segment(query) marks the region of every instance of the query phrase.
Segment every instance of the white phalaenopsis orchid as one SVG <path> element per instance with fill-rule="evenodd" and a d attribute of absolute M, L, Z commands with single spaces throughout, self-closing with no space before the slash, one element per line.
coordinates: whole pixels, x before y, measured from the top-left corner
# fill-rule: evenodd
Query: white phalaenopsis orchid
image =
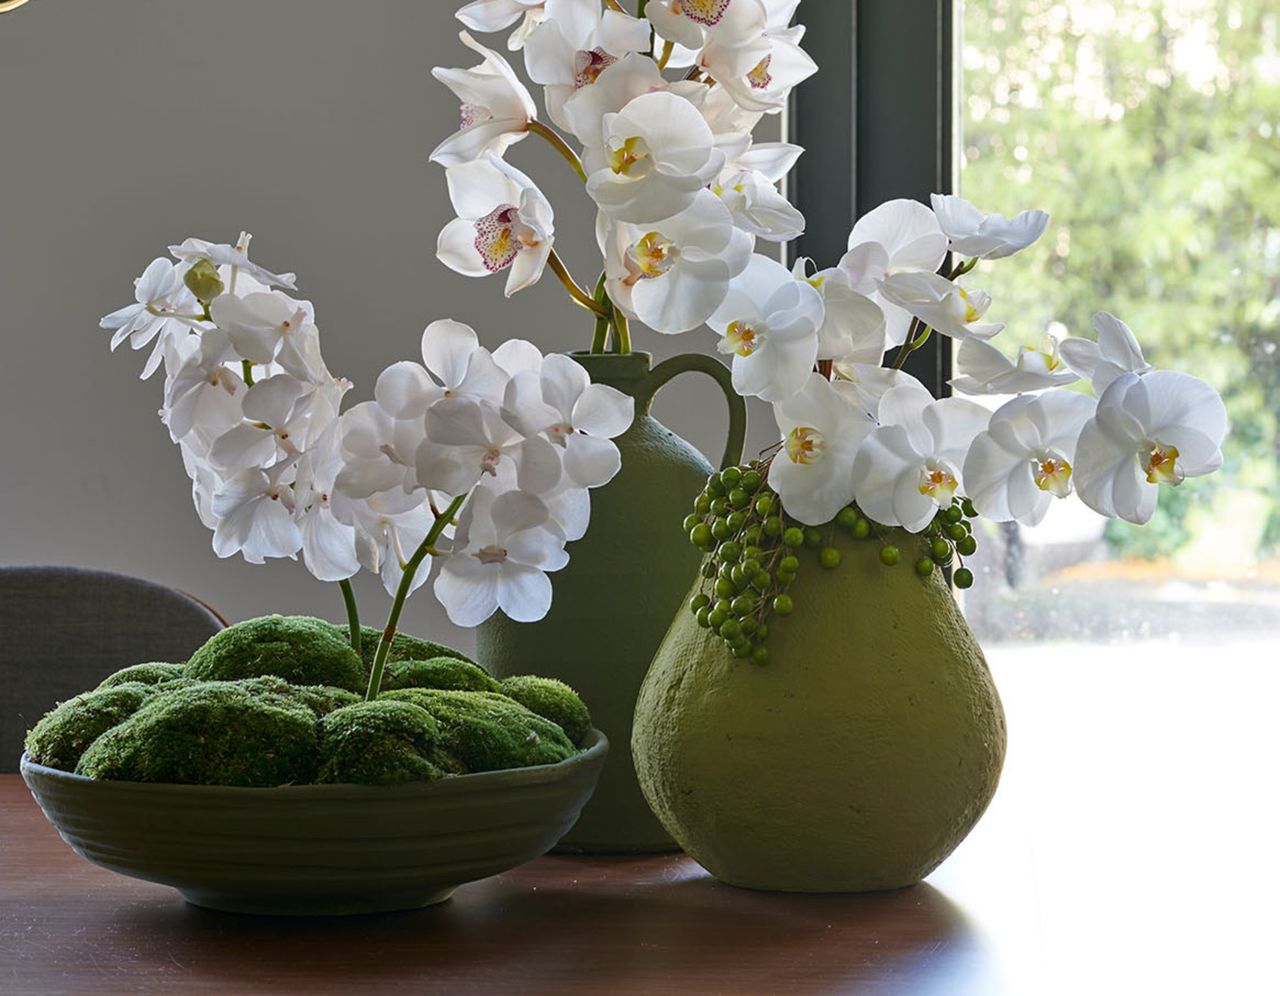
<path fill-rule="evenodd" d="M 279 292 L 259 292 L 240 297 L 233 294 L 222 294 L 211 303 L 210 312 L 213 323 L 226 333 L 236 354 L 254 364 L 276 364 L 295 377 L 310 383 L 322 383 L 329 379 L 320 355 L 318 331 L 314 324 L 314 312 L 309 302 L 294 300 Z"/>
<path fill-rule="evenodd" d="M 816 526 L 827 523 L 854 497 L 853 470 L 855 457 L 875 424 L 847 400 L 821 374 L 813 373 L 800 391 L 782 403 L 774 405 L 774 414 L 782 436 L 782 445 L 769 467 L 768 483 L 780 496 L 788 514 L 803 523 Z"/>
<path fill-rule="evenodd" d="M 504 294 L 509 297 L 539 281 L 554 249 L 554 216 L 549 202 L 526 175 L 489 153 L 481 159 L 447 170 L 449 193 L 458 217 L 446 225 L 438 238 L 437 257 L 454 271 L 473 278 L 486 276 L 510 268 Z"/>
<path fill-rule="evenodd" d="M 336 491 L 336 478 L 343 465 L 338 422 L 333 420 L 318 441 L 299 459 L 294 484 L 296 517 L 301 535 L 304 563 L 311 574 L 321 581 L 336 582 L 348 579 L 358 573 L 361 567 L 357 554 L 355 529 L 353 525 L 340 519 L 335 511 L 335 503 L 340 505 L 342 500 Z"/>
<path fill-rule="evenodd" d="M 552 587 L 547 573 L 561 569 L 568 563 L 564 535 L 552 519 L 546 505 L 534 495 L 510 491 L 499 494 L 485 485 L 476 489 L 460 520 L 451 555 L 445 561 L 433 589 L 453 622 L 460 626 L 476 626 L 500 609 L 512 620 L 524 623 L 541 619 L 551 607 Z"/>
<path fill-rule="evenodd" d="M 471 0 L 456 12 L 457 18 L 470 29 L 482 33 L 490 33 L 500 31 L 520 21 L 521 23 L 508 39 L 508 50 L 518 51 L 542 22 L 545 17 L 545 0 Z"/>
<path fill-rule="evenodd" d="M 748 150 L 728 161 L 711 189 L 730 208 L 737 226 L 750 234 L 769 241 L 786 242 L 804 233 L 805 218 L 779 191 L 777 185 L 791 169 L 803 151 L 799 146 L 782 143 L 764 143 L 751 146 Z"/>
<path fill-rule="evenodd" d="M 205 240 L 190 238 L 178 245 L 168 247 L 170 252 L 177 260 L 190 264 L 205 260 L 217 267 L 227 267 L 231 270 L 228 285 L 229 292 L 235 293 L 235 278 L 241 274 L 249 276 L 264 288 L 280 286 L 290 290 L 296 289 L 296 275 L 292 273 L 275 273 L 267 270 L 249 259 L 248 252 L 252 236 L 242 232 L 235 245 L 212 243 Z"/>
<path fill-rule="evenodd" d="M 236 473 L 212 496 L 211 512 L 219 519 L 214 531 L 213 546 L 215 552 L 221 559 L 240 553 L 248 563 L 261 564 L 267 559 L 295 558 L 302 545 L 302 535 L 294 519 L 294 498 L 292 489 L 284 479 L 294 472 L 296 460 L 291 458 L 267 468 L 249 467 Z"/>
<path fill-rule="evenodd" d="M 931 203 L 943 231 L 949 237 L 951 250 L 958 255 L 971 258 L 1001 259 L 1010 256 L 1028 247 L 1041 237 L 1050 219 L 1048 213 L 1041 210 L 1028 210 L 1008 219 L 1000 214 L 985 215 L 971 203 L 959 196 L 932 194 Z"/>
<path fill-rule="evenodd" d="M 1221 445 L 1228 429 L 1227 413 L 1220 397 L 1207 383 L 1190 375 L 1171 371 L 1155 371 L 1144 376 L 1126 372 L 1112 381 L 1098 402 L 1096 415 L 1083 428 L 1077 445 L 1075 476 L 1077 490 L 1084 503 L 1104 516 L 1117 517 L 1139 524 L 1148 522 L 1157 506 L 1159 485 L 1179 486 L 1184 480 L 1215 472 L 1222 464 Z"/>
<path fill-rule="evenodd" d="M 460 166 L 489 153 L 500 156 L 513 144 L 527 136 L 530 123 L 536 120 L 537 114 L 533 99 L 505 58 L 477 42 L 465 31 L 459 35 L 465 45 L 482 56 L 482 63 L 470 69 L 435 67 L 432 75 L 451 89 L 460 101 L 460 129 L 441 143 L 431 154 L 431 160 L 447 167 Z"/>
<path fill-rule="evenodd" d="M 1060 346 L 1061 356 L 1075 373 L 1091 380 L 1094 391 L 1100 395 L 1119 377 L 1128 373 L 1142 375 L 1153 369 L 1146 360 L 1135 335 L 1125 323 L 1109 312 L 1099 312 L 1093 316 L 1093 323 L 1098 336 L 1097 341 L 1074 337 L 1064 340 Z"/>
<path fill-rule="evenodd" d="M 888 391 L 881 400 L 878 415 L 879 426 L 870 434 L 858 452 L 853 467 L 854 494 L 861 509 L 875 521 L 919 533 L 931 521 L 939 509 L 947 509 L 963 487 L 962 468 L 970 446 L 976 436 L 986 428 L 991 413 L 976 404 L 960 399 L 948 398 L 936 401 L 920 383 L 914 381 Z"/>
<path fill-rule="evenodd" d="M 1051 390 L 1035 396 L 1022 396 L 1011 400 L 992 415 L 988 428 L 975 438 L 962 470 L 967 493 L 979 513 L 996 522 L 1016 521 L 1030 527 L 1038 524 L 1045 516 L 1054 498 L 1066 498 L 1072 491 L 1076 444 L 1083 426 L 1095 413 L 1096 401 L 1088 396 L 1064 390 Z"/>
<path fill-rule="evenodd" d="M 972 336 L 962 339 L 955 361 L 960 373 L 949 382 L 955 389 L 970 395 L 1003 394 L 1017 394 L 1070 384 L 1080 379 L 1077 373 L 1064 363 L 1059 351 L 1059 343 L 1051 336 L 1046 335 L 1040 348 L 1020 346 L 1015 360 L 1011 360 L 989 343 Z"/>
<path fill-rule="evenodd" d="M 991 297 L 984 291 L 968 291 L 954 282 L 935 273 L 907 272 L 887 275 L 880 285 L 880 292 L 885 301 L 900 308 L 927 326 L 942 334 L 960 339 L 971 337 L 988 340 L 1004 329 L 1004 324 L 982 321 L 991 303 Z"/>
<path fill-rule="evenodd" d="M 822 297 L 808 282 L 797 280 L 787 268 L 766 256 L 754 254 L 745 270 L 731 282 L 727 297 L 707 323 L 721 337 L 717 351 L 732 357 L 732 373 L 735 390 L 745 396 L 755 396 L 769 402 L 781 402 L 797 393 L 806 384 L 818 355 L 820 329 L 824 315 Z"/>
<path fill-rule="evenodd" d="M 127 339 L 134 350 L 143 349 L 154 340 L 155 346 L 144 366 L 142 379 L 147 379 L 155 372 L 173 342 L 186 336 L 193 324 L 200 322 L 199 305 L 195 297 L 185 286 L 184 279 L 187 268 L 161 257 L 152 261 L 135 283 L 135 302 L 102 318 L 99 326 L 113 332 L 110 347 L 113 351 Z"/>

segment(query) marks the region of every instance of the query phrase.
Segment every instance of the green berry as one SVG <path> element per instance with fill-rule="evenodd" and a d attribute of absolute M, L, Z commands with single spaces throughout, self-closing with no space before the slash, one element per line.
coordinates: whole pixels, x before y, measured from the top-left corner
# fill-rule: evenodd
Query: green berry
<path fill-rule="evenodd" d="M 731 602 L 731 612 L 737 616 L 745 616 L 751 614 L 756 608 L 756 600 L 747 595 L 740 595 Z"/>
<path fill-rule="evenodd" d="M 689 531 L 689 538 L 692 544 L 700 548 L 710 547 L 714 542 L 712 528 L 705 523 L 698 523 Z"/>
<path fill-rule="evenodd" d="M 959 523 L 962 519 L 964 514 L 962 508 L 954 502 L 944 511 L 943 515 L 946 521 L 952 524 Z"/>
<path fill-rule="evenodd" d="M 775 597 L 772 607 L 774 612 L 781 616 L 789 616 L 794 610 L 794 603 L 792 597 L 783 593 Z"/>
<path fill-rule="evenodd" d="M 968 569 L 963 567 L 956 570 L 953 575 L 953 581 L 957 588 L 964 589 L 970 588 L 974 582 L 974 574 Z"/>
<path fill-rule="evenodd" d="M 871 525 L 868 519 L 863 518 L 859 518 L 852 528 L 851 533 L 855 538 L 864 539 L 870 535 L 871 531 Z"/>
<path fill-rule="evenodd" d="M 740 565 L 735 564 L 731 568 L 728 579 L 732 584 L 735 592 L 740 591 L 746 587 L 749 582 L 748 576 L 744 574 Z"/>
<path fill-rule="evenodd" d="M 820 551 L 819 558 L 822 567 L 829 569 L 833 569 L 839 566 L 842 558 L 840 551 L 833 547 L 826 547 Z"/>
<path fill-rule="evenodd" d="M 956 547 L 957 551 L 963 556 L 971 556 L 977 551 L 977 542 L 975 538 L 970 535 L 957 542 Z"/>
<path fill-rule="evenodd" d="M 751 656 L 752 650 L 750 642 L 744 640 L 740 643 L 732 645 L 731 650 L 734 657 L 738 659 L 745 659 Z"/>
<path fill-rule="evenodd" d="M 746 515 L 741 511 L 734 511 L 725 518 L 727 522 L 735 534 L 739 532 L 745 524 L 746 520 Z"/>
<path fill-rule="evenodd" d="M 763 495 L 755 501 L 755 509 L 758 514 L 762 516 L 767 516 L 774 510 L 775 502 L 771 496 L 767 495 Z"/>
<path fill-rule="evenodd" d="M 723 543 L 718 549 L 717 554 L 722 563 L 736 563 L 740 560 L 742 553 L 742 547 L 738 542 L 730 540 Z"/>
<path fill-rule="evenodd" d="M 782 540 L 785 545 L 794 548 L 799 547 L 805 543 L 805 534 L 803 530 L 797 527 L 790 527 L 783 532 Z"/>
<path fill-rule="evenodd" d="M 710 628 L 710 623 L 711 609 L 704 607 L 697 612 L 696 616 L 697 624 L 703 628 Z"/>
<path fill-rule="evenodd" d="M 758 630 L 759 624 L 755 618 L 751 616 L 746 616 L 738 619 L 743 635 L 750 636 Z"/>
<path fill-rule="evenodd" d="M 742 477 L 742 471 L 737 467 L 729 467 L 720 472 L 719 476 L 719 480 L 726 490 L 732 489 L 738 485 Z"/>
<path fill-rule="evenodd" d="M 736 592 L 736 588 L 730 579 L 721 577 L 717 580 L 714 587 L 715 594 L 720 598 L 731 598 Z"/>
<path fill-rule="evenodd" d="M 970 499 L 965 498 L 961 500 L 961 505 L 964 515 L 970 518 L 977 518 L 978 512 Z"/>
<path fill-rule="evenodd" d="M 779 585 L 785 586 L 790 584 L 796 580 L 796 573 L 779 570 L 776 574 L 776 579 Z"/>
<path fill-rule="evenodd" d="M 719 569 L 716 576 L 720 578 L 731 579 L 733 569 L 735 565 L 731 563 L 720 563 Z"/>
<path fill-rule="evenodd" d="M 927 577 L 933 572 L 935 565 L 933 560 L 928 557 L 923 557 L 917 561 L 915 567 L 916 573 L 922 577 Z"/>
<path fill-rule="evenodd" d="M 769 658 L 769 652 L 767 648 L 763 646 L 756 646 L 752 652 L 751 657 L 753 663 L 759 666 L 767 665 Z"/>
<path fill-rule="evenodd" d="M 820 530 L 814 527 L 806 527 L 804 530 L 804 536 L 803 540 L 805 547 L 812 549 L 818 549 L 822 543 L 822 535 Z"/>
<path fill-rule="evenodd" d="M 800 564 L 799 559 L 793 555 L 783 556 L 778 565 L 778 569 L 784 572 L 793 574 L 798 571 Z"/>
<path fill-rule="evenodd" d="M 939 538 L 933 540 L 931 544 L 931 554 L 934 560 L 940 563 L 944 563 L 951 557 L 951 546 L 946 540 Z"/>
<path fill-rule="evenodd" d="M 764 534 L 770 537 L 777 537 L 783 534 L 783 524 L 781 518 L 776 515 L 771 515 L 764 520 L 763 527 Z"/>
<path fill-rule="evenodd" d="M 886 566 L 893 566 L 899 563 L 900 559 L 900 551 L 896 546 L 890 545 L 886 545 L 880 549 L 880 561 Z"/>
<path fill-rule="evenodd" d="M 717 577 L 717 567 L 715 561 L 708 560 L 702 564 L 701 572 L 701 576 L 707 579 L 711 579 Z"/>
<path fill-rule="evenodd" d="M 722 626 L 728 618 L 728 613 L 724 612 L 717 608 L 709 613 L 708 620 L 708 627 L 718 631 L 720 626 Z"/>
<path fill-rule="evenodd" d="M 699 593 L 692 598 L 690 604 L 690 610 L 696 615 L 702 609 L 710 605 L 711 601 L 710 597 L 704 593 Z"/>
<path fill-rule="evenodd" d="M 725 518 L 717 518 L 713 523 L 711 527 L 712 537 L 716 540 L 720 541 L 727 540 L 734 534 Z"/>
<path fill-rule="evenodd" d="M 752 545 L 759 544 L 762 538 L 762 530 L 760 526 L 756 525 L 750 525 L 742 532 L 742 539 L 745 544 Z"/>
<path fill-rule="evenodd" d="M 764 552 L 760 547 L 753 545 L 744 545 L 743 556 L 744 561 L 749 560 L 761 561 L 764 557 Z"/>
<path fill-rule="evenodd" d="M 758 471 L 753 470 L 749 470 L 742 474 L 740 482 L 742 488 L 749 492 L 753 493 L 758 490 L 763 482 L 762 477 Z"/>
<path fill-rule="evenodd" d="M 752 557 L 745 557 L 742 561 L 740 566 L 743 573 L 749 578 L 754 578 L 761 570 L 761 566 L 758 560 Z"/>
<path fill-rule="evenodd" d="M 767 571 L 761 570 L 752 578 L 752 586 L 758 591 L 762 593 L 766 591 L 772 586 L 774 579 Z"/>
<path fill-rule="evenodd" d="M 735 509 L 745 509 L 750 502 L 750 495 L 744 490 L 740 488 L 735 488 L 729 493 L 728 500 L 731 507 Z"/>
<path fill-rule="evenodd" d="M 740 623 L 734 618 L 731 617 L 722 623 L 718 630 L 719 635 L 726 640 L 733 641 L 739 638 L 742 634 Z"/>
<path fill-rule="evenodd" d="M 718 475 L 712 475 L 709 479 L 705 490 L 713 499 L 725 495 L 728 489 L 722 484 Z"/>
<path fill-rule="evenodd" d="M 694 502 L 694 512 L 701 517 L 709 514 L 712 498 L 704 492 L 697 497 Z"/>
<path fill-rule="evenodd" d="M 696 526 L 702 522 L 702 517 L 696 514 L 691 514 L 686 516 L 683 522 L 683 528 L 686 533 L 691 532 Z"/>
<path fill-rule="evenodd" d="M 762 642 L 767 638 L 769 631 L 767 624 L 761 623 L 758 627 L 755 634 L 756 640 Z"/>
<path fill-rule="evenodd" d="M 952 540 L 957 542 L 965 538 L 968 534 L 968 530 L 965 524 L 961 523 L 957 523 L 949 526 L 947 530 L 947 534 Z"/>
<path fill-rule="evenodd" d="M 721 612 L 727 617 L 730 612 L 730 602 L 725 598 L 718 598 L 715 603 L 711 606 L 713 612 L 717 611 Z"/>
<path fill-rule="evenodd" d="M 837 515 L 835 521 L 838 526 L 847 530 L 851 530 L 860 519 L 855 509 L 849 507 L 844 507 Z"/>
<path fill-rule="evenodd" d="M 711 513 L 716 516 L 721 517 L 726 516 L 730 510 L 728 499 L 724 497 L 718 497 L 711 502 Z"/>

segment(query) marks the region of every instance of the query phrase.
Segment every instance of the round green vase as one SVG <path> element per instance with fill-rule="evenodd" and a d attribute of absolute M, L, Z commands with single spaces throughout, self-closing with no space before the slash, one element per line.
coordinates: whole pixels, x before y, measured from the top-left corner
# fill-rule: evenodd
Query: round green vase
<path fill-rule="evenodd" d="M 790 590 L 796 608 L 791 616 L 770 618 L 769 663 L 763 666 L 734 659 L 717 636 L 700 627 L 688 609 L 679 610 L 645 680 L 636 709 L 632 747 L 640 783 L 655 813 L 682 847 L 720 880 L 765 891 L 858 892 L 899 888 L 919 882 L 944 860 L 976 824 L 995 791 L 1006 748 L 1004 712 L 984 658 L 941 574 L 921 579 L 907 562 L 891 568 L 880 564 L 877 542 L 835 539 L 844 557 L 838 569 L 826 570 L 805 550 L 800 573 Z M 895 541 L 905 552 L 920 544 L 918 538 L 900 535 Z"/>
<path fill-rule="evenodd" d="M 518 624 L 498 613 L 478 629 L 478 657 L 494 675 L 537 674 L 557 678 L 574 687 L 589 705 L 594 725 L 606 733 L 614 747 L 594 795 L 560 845 L 561 850 L 600 853 L 636 853 L 668 851 L 678 847 L 649 809 L 637 782 L 630 754 L 631 724 L 640 685 L 701 556 L 688 542 L 679 525 L 713 469 L 696 449 L 649 414 L 652 398 L 665 383 L 680 373 L 695 371 L 713 376 L 727 395 L 731 414 L 726 464 L 740 461 L 745 429 L 745 406 L 732 389 L 728 369 L 708 356 L 680 356 L 653 367 L 649 354 L 572 354 L 596 382 L 615 387 L 637 400 L 634 425 L 616 441 L 622 454 L 621 471 L 609 485 L 591 492 L 591 525 L 586 537 L 570 545 L 570 565 L 553 576 L 554 605 L 542 622 Z"/>

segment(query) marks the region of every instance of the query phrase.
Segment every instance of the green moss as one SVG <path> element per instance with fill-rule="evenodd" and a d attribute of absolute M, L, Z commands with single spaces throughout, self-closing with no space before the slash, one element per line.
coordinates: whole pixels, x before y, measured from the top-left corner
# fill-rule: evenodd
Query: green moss
<path fill-rule="evenodd" d="M 28 732 L 24 748 L 32 761 L 51 767 L 73 772 L 86 749 L 106 732 L 134 714 L 154 693 L 152 687 L 133 681 L 87 692 L 62 703 L 48 713 Z"/>
<path fill-rule="evenodd" d="M 438 657 L 428 660 L 406 660 L 391 662 L 385 666 L 381 689 L 388 691 L 412 687 L 452 690 L 501 692 L 501 685 L 485 671 L 471 662 L 451 657 Z"/>
<path fill-rule="evenodd" d="M 307 708 L 319 719 L 336 710 L 362 701 L 362 697 L 344 689 L 328 686 L 314 685 L 308 686 L 292 684 L 279 677 L 269 675 L 235 682 L 256 697 L 283 707 L 300 706 Z M 170 686 L 161 686 L 165 691 Z"/>
<path fill-rule="evenodd" d="M 320 723 L 320 764 L 317 782 L 386 785 L 412 781 L 430 781 L 463 770 L 461 764 L 443 750 L 441 727 L 428 711 L 407 702 L 378 701 L 358 703 L 332 712 Z"/>
<path fill-rule="evenodd" d="M 98 686 L 99 690 L 135 682 L 147 685 L 155 685 L 182 677 L 185 665 L 169 663 L 152 662 L 133 665 L 117 671 L 107 677 Z"/>
<path fill-rule="evenodd" d="M 503 680 L 500 687 L 503 694 L 523 705 L 533 712 L 559 725 L 575 744 L 581 745 L 592 727 L 592 721 L 587 707 L 574 690 L 559 680 L 536 676 L 512 676 Z"/>
<path fill-rule="evenodd" d="M 450 647 L 403 633 L 397 633 L 392 642 L 388 657 L 389 662 L 408 660 L 424 661 L 442 657 L 446 657 L 475 663 L 464 654 Z M 381 638 L 381 630 L 368 626 L 361 626 L 361 653 L 367 674 L 371 669 L 378 644 Z M 349 629 L 347 625 L 330 624 L 340 637 L 349 644 Z"/>
<path fill-rule="evenodd" d="M 364 692 L 368 675 L 360 659 L 331 624 L 310 617 L 273 615 L 250 620 L 228 627 L 211 638 L 192 656 L 185 669 L 186 675 L 195 679 L 224 681 L 274 675 L 298 685 L 321 685 L 341 688 L 353 692 Z"/>
<path fill-rule="evenodd" d="M 469 771 L 486 771 L 555 763 L 571 756 L 577 752 L 560 727 L 505 696 L 487 692 L 416 689 L 404 689 L 386 693 L 381 700 L 408 702 L 426 709 L 441 726 L 443 747 L 462 762 Z"/>
<path fill-rule="evenodd" d="M 310 709 L 284 696 L 264 690 L 262 682 L 213 681 L 155 693 L 136 713 L 95 740 L 81 758 L 76 771 L 91 778 L 152 782 L 263 787 L 312 781 L 318 761 L 315 714 Z"/>

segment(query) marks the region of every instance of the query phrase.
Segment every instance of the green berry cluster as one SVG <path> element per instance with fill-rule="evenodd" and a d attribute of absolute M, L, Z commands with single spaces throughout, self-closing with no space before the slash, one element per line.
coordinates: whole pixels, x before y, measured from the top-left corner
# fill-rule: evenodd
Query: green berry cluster
<path fill-rule="evenodd" d="M 702 568 L 703 583 L 688 605 L 701 627 L 715 631 L 735 657 L 763 665 L 769 661 L 767 642 L 771 618 L 791 616 L 796 607 L 790 591 L 808 551 L 815 551 L 818 564 L 828 570 L 839 567 L 842 553 L 833 543 L 837 530 L 857 539 L 879 542 L 881 563 L 890 568 L 902 560 L 902 550 L 885 539 L 890 530 L 868 519 L 854 504 L 842 509 L 834 519 L 819 529 L 788 518 L 778 495 L 766 485 L 768 462 L 760 461 L 712 474 L 682 526 L 692 544 L 707 556 Z M 937 515 L 920 537 L 925 550 L 914 566 L 921 577 L 927 577 L 937 567 L 949 568 L 977 549 L 969 520 L 977 514 L 967 499 L 961 499 Z M 966 588 L 973 584 L 972 572 L 960 565 L 951 575 L 957 587 Z"/>

